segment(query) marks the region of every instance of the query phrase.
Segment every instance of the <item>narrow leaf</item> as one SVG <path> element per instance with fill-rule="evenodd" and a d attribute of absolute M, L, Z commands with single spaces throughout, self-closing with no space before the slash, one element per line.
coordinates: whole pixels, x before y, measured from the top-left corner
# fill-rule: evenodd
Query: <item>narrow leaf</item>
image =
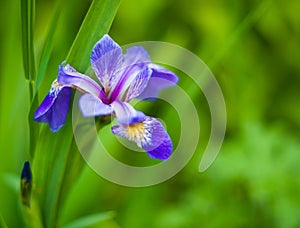
<path fill-rule="evenodd" d="M 21 14 L 22 36 L 23 62 L 25 78 L 28 80 L 29 92 L 30 102 L 37 103 L 37 99 L 34 99 L 34 94 L 33 83 L 35 79 L 36 75 L 35 65 L 34 44 L 34 36 L 33 38 L 34 30 L 35 4 L 35 0 L 21 0 Z M 29 124 L 30 146 L 29 151 L 32 156 L 36 138 L 38 133 L 38 129 L 34 126 L 31 119 L 29 117 Z M 30 115 L 30 110 L 29 113 Z"/>
<path fill-rule="evenodd" d="M 120 0 L 94 0 L 85 19 L 75 40 L 72 46 L 66 61 L 69 63 L 79 71 L 84 73 L 87 69 L 90 61 L 89 58 L 92 48 L 97 41 L 106 33 L 108 32 L 118 8 Z"/>
<path fill-rule="evenodd" d="M 64 202 L 68 193 L 71 189 L 72 184 L 74 184 L 76 180 L 74 173 L 78 173 L 82 164 L 82 159 L 77 158 L 80 154 L 77 149 L 73 136 L 71 119 L 69 114 L 65 126 L 56 133 L 52 133 L 47 126 L 41 127 L 40 138 L 37 142 L 35 153 L 33 170 L 37 187 L 40 190 L 38 195 L 42 210 L 44 222 L 46 227 L 54 227 L 58 224 L 60 211 L 63 207 Z M 67 62 L 83 73 L 87 70 L 89 63 L 89 57 L 92 47 L 103 34 L 108 33 L 109 29 L 119 5 L 119 0 L 94 0 L 92 4 L 68 55 Z"/>
<path fill-rule="evenodd" d="M 34 53 L 34 49 L 33 42 L 34 44 L 33 35 L 33 29 L 35 10 L 35 1 L 33 0 L 21 0 L 21 15 L 22 35 L 22 39 L 23 55 L 25 78 L 30 81 L 36 80 L 35 79 L 35 64 Z"/>
<path fill-rule="evenodd" d="M 29 129 L 29 155 L 31 159 L 34 157 L 34 154 L 38 137 L 39 131 L 40 126 L 34 121 L 33 117 L 35 110 L 36 107 L 38 107 L 38 96 L 34 96 L 33 99 L 30 110 L 29 111 L 28 117 Z"/>
<path fill-rule="evenodd" d="M 47 35 L 47 39 L 46 39 L 39 65 L 38 70 L 35 86 L 34 95 L 36 95 L 37 90 L 38 90 L 46 71 L 50 58 L 54 44 L 54 39 L 57 26 L 57 22 L 59 19 L 62 7 L 62 3 L 65 1 L 58 1 L 60 0 L 56 1 L 55 11 L 53 15 L 49 29 Z"/>
<path fill-rule="evenodd" d="M 9 227 L 6 225 L 8 224 L 6 224 L 4 219 L 2 215 L 0 213 L 0 227 L 5 228 Z"/>
<path fill-rule="evenodd" d="M 94 214 L 83 217 L 76 220 L 64 226 L 63 228 L 78 228 L 95 226 L 99 227 L 101 224 L 102 223 L 113 218 L 115 214 L 113 211 L 109 211 L 111 212 L 107 212 L 99 214 Z"/>

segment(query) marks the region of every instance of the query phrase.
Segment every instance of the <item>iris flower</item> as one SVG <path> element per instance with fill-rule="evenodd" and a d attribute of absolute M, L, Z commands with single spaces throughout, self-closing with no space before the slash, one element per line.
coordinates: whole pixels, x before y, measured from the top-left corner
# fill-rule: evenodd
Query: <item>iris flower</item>
<path fill-rule="evenodd" d="M 156 119 L 146 115 L 142 112 L 134 109 L 129 103 L 133 98 L 143 99 L 156 97 L 161 89 L 175 85 L 178 80 L 177 76 L 172 72 L 158 65 L 152 63 L 146 50 L 142 47 L 138 46 L 134 46 L 127 49 L 126 54 L 123 54 L 120 46 L 107 35 L 104 35 L 93 47 L 90 59 L 93 70 L 100 83 L 99 84 L 89 77 L 76 71 L 72 66 L 64 62 L 59 66 L 57 79 L 53 83 L 49 92 L 35 113 L 34 119 L 39 122 L 45 122 L 49 124 L 52 131 L 58 131 L 65 123 L 70 101 L 72 88 L 82 92 L 83 94 L 79 99 L 79 107 L 84 117 L 88 117 L 112 115 L 116 117 L 118 125 L 111 128 L 113 134 L 120 136 L 135 142 L 138 146 L 146 151 L 150 157 L 162 160 L 168 159 L 172 152 L 172 143 L 168 134 L 161 123 Z"/>

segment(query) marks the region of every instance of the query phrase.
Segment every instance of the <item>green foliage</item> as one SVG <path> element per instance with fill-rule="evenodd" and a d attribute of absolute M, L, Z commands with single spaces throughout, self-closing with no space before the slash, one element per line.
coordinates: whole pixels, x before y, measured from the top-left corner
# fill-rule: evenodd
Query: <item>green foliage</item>
<path fill-rule="evenodd" d="M 157 0 L 147 1 L 128 0 L 122 2 L 118 12 L 119 0 L 72 1 L 22 1 L 2 1 L 0 11 L 1 26 L 0 83 L 0 100 L 1 104 L 0 127 L 0 227 L 42 226 L 47 227 L 241 227 L 300 227 L 299 212 L 300 208 L 299 147 L 300 111 L 299 107 L 300 87 L 300 52 L 299 1 L 293 0 L 288 2 L 267 0 L 261 1 L 212 0 L 164 1 Z M 201 140 L 195 155 L 189 164 L 173 178 L 159 185 L 145 188 L 130 188 L 116 185 L 99 177 L 84 163 L 74 141 L 70 114 L 65 126 L 58 133 L 52 133 L 47 125 L 40 125 L 32 120 L 33 113 L 47 92 L 57 73 L 57 66 L 65 59 L 82 73 L 89 69 L 89 55 L 93 45 L 103 34 L 108 33 L 120 44 L 146 40 L 159 40 L 177 44 L 189 49 L 206 62 L 218 80 L 225 96 L 228 118 L 225 142 L 215 162 L 205 173 L 198 173 L 198 166 L 210 132 L 210 112 L 204 96 L 191 79 L 179 71 L 180 85 L 195 103 L 201 122 Z M 174 110 L 167 107 L 164 102 L 157 101 L 140 105 L 147 114 L 151 114 L 164 120 L 175 145 L 179 139 L 179 120 Z M 26 159 L 31 161 L 33 174 L 32 205 L 31 209 L 22 208 L 20 196 L 20 175 L 23 164 Z M 134 164 L 144 160 L 129 150 L 124 151 L 107 129 L 103 129 L 101 136 L 112 154 L 128 164 Z M 146 164 L 155 164 L 152 160 Z"/>
<path fill-rule="evenodd" d="M 43 126 L 39 137 L 44 140 L 38 141 L 34 160 L 35 181 L 38 187 L 40 192 L 37 192 L 38 201 L 41 202 L 41 211 L 46 227 L 52 227 L 58 224 L 60 210 L 67 195 L 72 186 L 72 183 L 76 182 L 76 176 L 79 175 L 82 165 L 82 160 L 78 159 L 80 155 L 75 145 L 70 117 L 64 129 L 55 134 L 49 131 L 48 126 Z M 87 70 L 86 61 L 81 61 L 89 58 L 88 47 L 92 47 L 97 40 L 104 34 L 108 32 L 118 6 L 118 1 L 110 1 L 93 1 L 85 19 L 69 53 L 67 60 L 70 64 L 77 67 L 77 69 Z M 44 152 L 46 147 L 50 156 L 45 156 Z"/>
<path fill-rule="evenodd" d="M 36 74 L 35 67 L 34 46 L 34 42 L 33 35 L 34 27 L 35 5 L 35 1 L 33 0 L 21 0 L 21 15 L 22 31 L 23 51 L 24 71 L 25 77 L 31 84 L 35 79 L 35 72 Z"/>
<path fill-rule="evenodd" d="M 86 16 L 73 44 L 67 58 L 67 62 L 71 63 L 78 71 L 85 72 L 89 66 L 89 58 L 92 48 L 99 39 L 106 33 L 107 33 L 111 25 L 120 1 L 121 0 L 101 1 L 95 0 L 97 1 L 93 1 L 90 9 Z"/>
<path fill-rule="evenodd" d="M 7 228 L 7 226 L 1 214 L 0 217 L 0 226 L 3 228 Z"/>
<path fill-rule="evenodd" d="M 97 227 L 107 227 L 109 228 L 118 227 L 115 225 L 110 221 L 114 215 L 114 213 L 112 212 L 106 212 L 108 213 L 95 214 L 84 217 L 72 222 L 71 224 L 68 224 L 63 227 L 66 228 L 73 228 L 90 227 L 88 228 Z"/>

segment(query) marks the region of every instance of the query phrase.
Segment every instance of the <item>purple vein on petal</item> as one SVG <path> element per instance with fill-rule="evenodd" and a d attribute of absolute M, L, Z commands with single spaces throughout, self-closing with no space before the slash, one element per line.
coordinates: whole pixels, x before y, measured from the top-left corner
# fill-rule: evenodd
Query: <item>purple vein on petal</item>
<path fill-rule="evenodd" d="M 109 35 L 104 35 L 95 45 L 92 50 L 91 57 L 90 55 L 91 64 L 93 68 L 95 73 L 98 78 L 104 89 L 106 94 L 108 94 L 110 90 L 116 83 L 119 79 L 120 73 L 120 69 L 122 65 L 123 58 L 122 51 L 121 47 L 115 42 L 111 39 Z"/>
<path fill-rule="evenodd" d="M 133 46 L 133 47 L 128 48 L 126 53 L 124 56 L 124 62 L 122 66 L 121 72 L 121 76 L 116 84 L 113 88 L 110 94 L 111 101 L 115 101 L 113 100 L 118 99 L 124 98 L 124 94 L 132 83 L 133 83 L 138 76 L 144 69 L 150 61 L 150 58 L 146 50 L 142 47 L 137 46 Z"/>
<path fill-rule="evenodd" d="M 66 86 L 73 87 L 77 88 L 85 92 L 92 94 L 97 97 L 100 97 L 100 94 L 103 93 L 102 89 L 94 80 L 87 76 L 78 72 L 72 67 L 68 64 L 64 67 L 65 62 L 63 62 L 59 67 L 58 73 L 58 77 L 57 79 L 59 83 Z"/>

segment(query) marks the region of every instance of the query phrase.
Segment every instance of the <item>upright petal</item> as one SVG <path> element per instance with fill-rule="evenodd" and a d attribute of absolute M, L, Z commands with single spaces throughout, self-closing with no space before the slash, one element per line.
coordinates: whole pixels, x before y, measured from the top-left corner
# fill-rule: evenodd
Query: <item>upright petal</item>
<path fill-rule="evenodd" d="M 139 46 L 132 46 L 126 50 L 126 54 L 124 56 L 124 66 L 126 67 L 130 67 L 136 64 L 145 64 L 150 63 L 150 58 L 148 53 L 143 47 Z"/>
<path fill-rule="evenodd" d="M 34 115 L 34 120 L 38 122 L 47 123 L 50 125 L 50 129 L 54 132 L 58 131 L 65 123 L 69 107 L 71 95 L 71 88 L 66 87 L 58 84 L 57 81 L 54 81 L 50 90 L 46 96 L 41 104 L 36 111 Z"/>
<path fill-rule="evenodd" d="M 161 90 L 172 86 L 176 85 L 178 81 L 178 77 L 172 72 L 158 65 L 154 64 L 150 63 L 152 64 L 148 64 L 149 67 L 152 71 L 152 73 L 148 83 L 145 89 L 138 97 L 140 99 L 147 99 L 156 98 Z"/>
<path fill-rule="evenodd" d="M 137 145 L 145 150 L 151 158 L 157 158 L 155 159 L 165 160 L 169 158 L 172 152 L 172 143 L 168 134 L 160 122 L 154 118 L 146 116 L 143 121 L 134 124 L 113 126 L 111 130 L 115 135 L 126 138 L 131 141 L 134 141 Z"/>
<path fill-rule="evenodd" d="M 120 75 L 120 69 L 122 65 L 122 60 L 123 56 L 121 47 L 115 42 L 111 39 L 109 35 L 104 35 L 94 46 L 90 57 L 91 63 L 96 75 L 104 88 L 105 92 L 108 94 L 112 86 L 114 86 L 118 80 Z"/>
<path fill-rule="evenodd" d="M 104 104 L 99 98 L 97 98 L 90 94 L 84 94 L 80 97 L 79 102 L 79 106 L 82 113 L 84 117 L 89 117 L 106 115 L 111 114 L 113 111 L 112 107 L 109 105 Z"/>
<path fill-rule="evenodd" d="M 121 75 L 115 86 L 113 88 L 110 94 L 110 100 L 113 101 L 117 99 L 125 99 L 124 95 L 130 86 L 134 82 L 137 77 L 141 76 L 141 73 L 145 68 L 150 61 L 150 58 L 146 50 L 142 47 L 137 46 L 133 46 L 133 47 L 128 48 L 126 53 L 124 56 L 124 62 L 121 69 Z M 143 76 L 145 79 L 145 73 L 149 73 L 144 71 Z M 148 79 L 148 74 L 147 77 Z"/>
<path fill-rule="evenodd" d="M 91 94 L 97 97 L 104 97 L 105 100 L 105 95 L 101 87 L 93 80 L 89 77 L 76 71 L 75 69 L 68 64 L 64 66 L 65 62 L 63 62 L 59 67 L 58 73 L 58 77 L 57 79 L 59 83 L 65 86 L 74 87 L 78 89 Z"/>
<path fill-rule="evenodd" d="M 129 103 L 123 102 L 117 100 L 112 103 L 112 106 L 116 116 L 118 123 L 121 124 L 127 125 L 140 122 L 140 121 L 144 120 L 145 116 L 142 112 L 135 110 Z"/>

